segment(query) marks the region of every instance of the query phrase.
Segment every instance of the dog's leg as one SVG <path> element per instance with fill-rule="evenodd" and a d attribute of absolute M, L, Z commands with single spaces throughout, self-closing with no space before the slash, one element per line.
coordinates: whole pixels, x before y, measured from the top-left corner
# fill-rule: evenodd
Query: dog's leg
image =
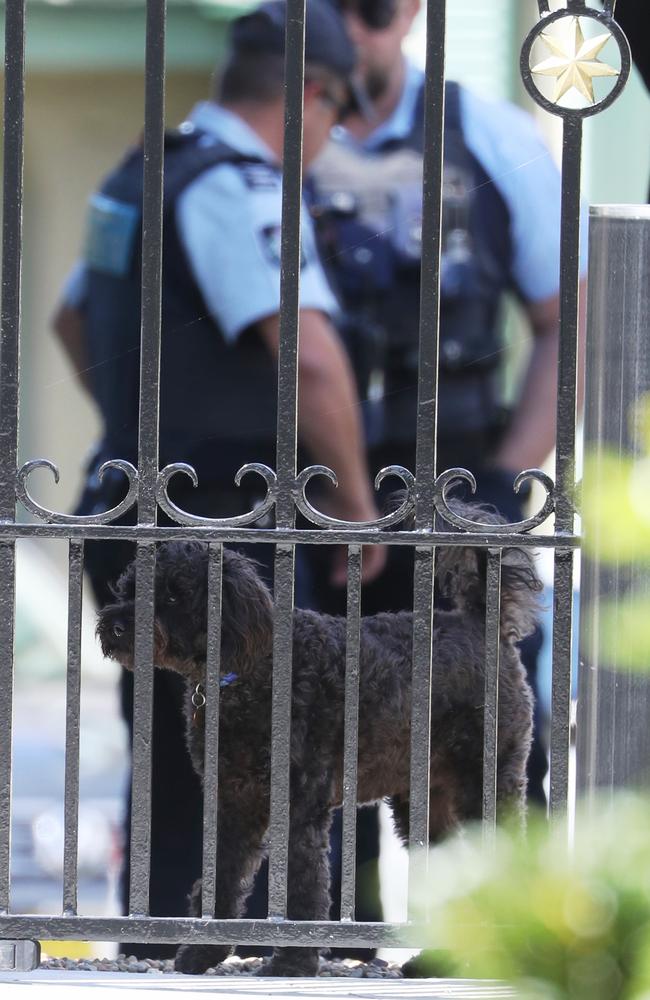
<path fill-rule="evenodd" d="M 410 803 L 407 795 L 394 795 L 387 800 L 392 812 L 395 833 L 404 847 L 408 847 L 409 833 L 409 813 Z"/>
<path fill-rule="evenodd" d="M 291 799 L 287 912 L 289 920 L 328 920 L 330 905 L 328 852 L 331 817 L 328 782 L 327 789 L 322 788 L 316 797 L 311 789 L 306 802 L 304 788 L 296 789 Z M 275 948 L 272 960 L 261 970 L 260 975 L 273 976 L 315 976 L 318 969 L 318 948 Z"/>
<path fill-rule="evenodd" d="M 499 822 L 509 819 L 513 820 L 523 834 L 526 823 L 526 797 L 527 777 L 526 773 L 527 755 L 526 751 L 517 746 L 510 751 L 499 755 L 499 763 L 497 775 L 497 815 Z"/>
<path fill-rule="evenodd" d="M 447 835 L 458 827 L 458 820 L 459 804 L 452 785 L 439 783 L 431 786 L 429 794 L 429 842 L 431 846 L 441 842 Z M 395 831 L 403 846 L 408 847 L 409 839 L 410 800 L 407 794 L 400 794 L 390 797 L 388 801 L 392 812 Z"/>
<path fill-rule="evenodd" d="M 432 846 L 439 843 L 447 835 L 458 827 L 456 812 L 457 805 L 453 792 L 453 782 L 439 785 L 434 783 L 430 789 L 429 804 L 429 844 Z M 445 978 L 452 975 L 453 967 L 450 956 L 446 952 L 435 949 L 426 949 L 405 962 L 402 966 L 403 978 Z M 408 847 L 409 833 L 409 818 L 410 800 L 406 794 L 392 796 L 389 802 L 392 810 L 395 829 L 404 846 Z"/>
<path fill-rule="evenodd" d="M 508 689 L 505 684 L 500 685 L 504 692 L 500 700 L 497 773 L 497 817 L 500 822 L 509 818 L 519 825 L 523 834 L 525 830 L 526 810 L 527 763 L 532 739 L 532 694 L 526 681 L 521 678 L 518 684 L 512 684 Z M 516 676 L 514 667 L 509 673 Z"/>
<path fill-rule="evenodd" d="M 217 863 L 215 894 L 215 918 L 234 918 L 240 916 L 262 858 L 262 848 L 268 822 L 268 811 L 256 801 L 252 802 L 220 795 L 218 816 Z M 233 949 L 231 945 L 195 945 L 187 944 L 179 946 L 175 961 L 175 970 L 189 974 L 200 974 L 224 961 Z M 194 886 L 190 902 L 190 916 L 201 916 L 201 885 L 200 880 Z"/>

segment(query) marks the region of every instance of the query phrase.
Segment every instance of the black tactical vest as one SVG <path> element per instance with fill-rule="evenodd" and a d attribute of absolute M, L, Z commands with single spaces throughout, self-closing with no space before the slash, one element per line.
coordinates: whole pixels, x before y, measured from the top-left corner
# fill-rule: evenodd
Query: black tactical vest
<path fill-rule="evenodd" d="M 388 141 L 375 152 L 359 154 L 333 142 L 314 171 L 313 209 L 327 273 L 341 300 L 345 315 L 342 331 L 351 353 L 361 396 L 372 395 L 372 381 L 379 368 L 383 385 L 383 427 L 371 444 L 415 441 L 416 418 L 422 207 L 423 111 L 424 87 L 418 96 L 412 130 L 404 139 Z M 493 426 L 498 412 L 497 374 L 502 357 L 498 318 L 499 302 L 509 283 L 511 248 L 508 210 L 492 181 L 466 145 L 462 130 L 459 86 L 448 82 L 446 92 L 441 279 L 441 320 L 439 402 L 439 434 L 470 434 Z"/>
<path fill-rule="evenodd" d="M 179 460 L 195 466 L 200 482 L 233 483 L 234 472 L 246 461 L 274 462 L 276 423 L 276 371 L 271 356 L 259 338 L 249 330 L 234 343 L 227 343 L 208 309 L 188 263 L 176 226 L 176 201 L 183 190 L 204 171 L 220 163 L 252 163 L 255 158 L 243 156 L 190 125 L 166 136 L 165 147 L 160 405 L 160 466 Z M 105 436 L 101 447 L 102 457 L 136 459 L 139 395 L 143 151 L 132 149 L 91 200 L 85 259 L 88 274 L 87 331 L 94 396 L 103 416 Z"/>

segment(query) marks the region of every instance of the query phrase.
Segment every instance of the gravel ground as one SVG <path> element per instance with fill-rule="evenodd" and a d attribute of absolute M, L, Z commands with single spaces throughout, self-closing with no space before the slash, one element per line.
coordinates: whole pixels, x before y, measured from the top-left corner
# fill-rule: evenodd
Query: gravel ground
<path fill-rule="evenodd" d="M 65 958 L 51 958 L 42 962 L 40 968 L 50 970 L 123 972 L 135 974 L 174 974 L 173 959 L 161 960 L 148 959 L 139 960 L 134 956 L 120 955 L 113 959 L 76 960 Z M 321 958 L 318 973 L 319 977 L 345 977 L 354 978 L 393 979 L 402 978 L 400 966 L 380 959 L 375 959 L 368 963 L 364 963 L 348 959 L 331 961 Z M 210 976 L 255 976 L 269 959 L 253 958 L 241 960 L 233 957 L 215 968 L 209 968 L 203 975 Z"/>

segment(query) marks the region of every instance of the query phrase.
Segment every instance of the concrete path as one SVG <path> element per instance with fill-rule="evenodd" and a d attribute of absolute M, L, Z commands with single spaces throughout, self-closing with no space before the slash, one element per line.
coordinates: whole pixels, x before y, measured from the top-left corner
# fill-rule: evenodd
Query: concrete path
<path fill-rule="evenodd" d="M 29 973 L 0 972 L 0 995 L 3 1000 L 127 1000 L 130 992 L 133 1000 L 173 1000 L 173 994 L 206 999 L 208 995 L 223 1000 L 260 1000 L 267 997 L 273 1000 L 511 1000 L 516 994 L 501 984 L 464 981 L 430 980 L 360 980 L 347 978 L 333 979 L 257 979 L 249 977 L 214 977 L 88 972 L 73 972 L 37 970 Z"/>

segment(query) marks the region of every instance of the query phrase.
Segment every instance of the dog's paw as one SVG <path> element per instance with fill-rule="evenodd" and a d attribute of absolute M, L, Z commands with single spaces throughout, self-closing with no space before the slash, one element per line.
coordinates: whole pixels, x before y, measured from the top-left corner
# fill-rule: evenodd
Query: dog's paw
<path fill-rule="evenodd" d="M 215 967 L 225 960 L 230 953 L 231 948 L 227 946 L 193 945 L 181 945 L 177 951 L 174 965 L 175 971 L 187 974 L 201 975 L 209 968 Z"/>
<path fill-rule="evenodd" d="M 315 977 L 318 973 L 318 954 L 292 954 L 291 956 L 275 955 L 258 970 L 255 975 L 261 977 L 284 977 L 288 978 L 307 977 Z"/>
<path fill-rule="evenodd" d="M 442 950 L 424 950 L 401 965 L 403 978 L 409 979 L 430 978 L 453 978 L 456 974 L 455 966 L 449 953 Z"/>

